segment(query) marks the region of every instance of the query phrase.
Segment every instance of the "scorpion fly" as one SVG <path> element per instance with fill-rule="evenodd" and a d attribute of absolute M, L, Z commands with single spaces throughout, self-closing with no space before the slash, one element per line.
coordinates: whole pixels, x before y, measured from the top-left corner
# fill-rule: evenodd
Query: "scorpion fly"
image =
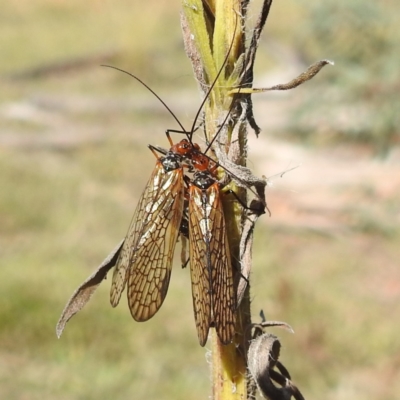
<path fill-rule="evenodd" d="M 159 157 L 152 146 L 149 146 L 157 158 L 156 166 L 141 196 L 116 264 L 113 274 L 110 297 L 111 306 L 116 307 L 123 291 L 127 285 L 128 304 L 133 318 L 137 321 L 145 321 L 149 319 L 159 310 L 166 296 L 170 279 L 173 255 L 179 232 L 183 214 L 185 185 L 184 184 L 184 168 L 186 159 L 197 145 L 193 145 L 185 138 L 175 145 L 167 134 L 171 147 L 165 156 Z"/>
<path fill-rule="evenodd" d="M 171 272 L 173 256 L 179 233 L 185 234 L 182 225 L 185 197 L 184 168 L 190 168 L 189 160 L 192 152 L 199 152 L 199 145 L 191 143 L 191 137 L 176 116 L 164 101 L 145 83 L 133 74 L 116 67 L 106 66 L 127 74 L 136 80 L 152 93 L 163 105 L 180 126 L 181 131 L 167 130 L 166 134 L 171 146 L 170 150 L 165 152 L 151 145 L 149 147 L 157 159 L 155 168 L 140 198 L 115 266 L 111 284 L 110 301 L 113 308 L 118 305 L 123 291 L 127 285 L 128 304 L 132 317 L 137 321 L 145 321 L 151 318 L 160 308 L 167 293 Z M 185 133 L 189 137 L 173 145 L 169 132 Z M 164 154 L 160 157 L 156 151 Z M 200 107 L 204 105 L 205 99 Z"/>
<path fill-rule="evenodd" d="M 156 166 L 139 201 L 113 273 L 110 300 L 113 307 L 118 304 L 125 286 L 127 286 L 128 304 L 133 318 L 137 321 L 147 321 L 160 309 L 168 289 L 175 246 L 180 232 L 184 236 L 189 235 L 189 249 L 194 313 L 200 346 L 204 346 L 207 340 L 209 329 L 215 327 L 220 341 L 224 344 L 231 343 L 235 330 L 236 296 L 234 290 L 233 275 L 219 184 L 215 176 L 217 165 L 206 154 L 216 137 L 211 142 L 204 153 L 200 153 L 200 147 L 191 141 L 199 115 L 225 66 L 233 41 L 222 66 L 206 94 L 197 112 L 191 130 L 187 132 L 174 114 L 159 96 L 137 77 L 118 68 L 112 67 L 129 75 L 149 89 L 167 109 L 181 127 L 182 131 L 167 130 L 167 135 L 171 145 L 170 150 L 161 157 L 155 153 L 156 147 L 149 146 L 157 158 Z M 168 132 L 184 133 L 188 137 L 176 144 L 172 143 Z M 194 174 L 191 179 L 184 174 L 185 167 Z"/>
<path fill-rule="evenodd" d="M 188 222 L 189 228 L 189 247 L 193 305 L 198 338 L 201 346 L 205 345 L 210 327 L 215 327 L 218 336 L 222 344 L 227 344 L 231 342 L 235 332 L 236 310 L 236 298 L 233 281 L 233 274 L 230 253 L 227 236 L 223 207 L 220 195 L 220 186 L 214 174 L 218 164 L 211 165 L 212 161 L 203 154 L 192 154 L 193 165 L 196 170 L 188 188 L 189 202 Z"/>

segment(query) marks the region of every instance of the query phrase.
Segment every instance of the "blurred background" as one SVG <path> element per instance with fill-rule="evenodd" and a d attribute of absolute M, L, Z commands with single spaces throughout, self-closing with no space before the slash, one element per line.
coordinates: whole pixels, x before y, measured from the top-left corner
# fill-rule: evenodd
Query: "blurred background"
<path fill-rule="evenodd" d="M 109 304 L 109 279 L 103 283 L 86 308 L 69 323 L 60 341 L 56 339 L 55 324 L 69 296 L 125 235 L 137 201 L 156 161 L 146 144 L 168 146 L 163 131 L 178 126 L 154 97 L 130 77 L 99 65 L 110 64 L 126 69 L 143 79 L 170 105 L 185 126 L 189 127 L 201 100 L 182 46 L 178 1 L 20 0 L 1 3 L 0 44 L 0 296 L 0 399 L 205 399 L 210 394 L 207 349 L 198 347 L 191 302 L 189 271 L 175 263 L 168 295 L 159 313 L 147 323 L 136 323 L 131 319 L 125 300 L 114 310 Z M 395 399 L 400 391 L 400 267 L 400 233 L 399 38 L 398 19 L 400 4 L 397 0 L 374 1 L 370 0 L 280 0 L 273 5 L 257 56 L 254 86 L 261 87 L 289 81 L 316 60 L 327 58 L 336 62 L 334 67 L 327 66 L 315 79 L 290 92 L 253 95 L 255 117 L 263 132 L 258 139 L 250 132 L 250 167 L 259 175 L 270 177 L 267 197 L 272 216 L 262 216 L 256 228 L 252 290 L 254 321 L 262 308 L 268 319 L 287 321 L 295 329 L 295 335 L 276 329 L 282 343 L 282 360 L 307 399 Z M 259 1 L 252 5 L 250 24 L 256 20 Z M 281 177 L 281 172 L 299 166 Z"/>

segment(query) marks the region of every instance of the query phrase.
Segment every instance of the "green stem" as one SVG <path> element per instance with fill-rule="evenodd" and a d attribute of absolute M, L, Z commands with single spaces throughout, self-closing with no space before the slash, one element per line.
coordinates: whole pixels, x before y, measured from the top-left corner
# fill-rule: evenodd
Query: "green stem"
<path fill-rule="evenodd" d="M 210 141 L 219 130 L 219 124 L 224 121 L 227 113 L 231 110 L 232 102 L 239 100 L 228 92 L 239 85 L 240 71 L 235 70 L 237 62 L 244 51 L 244 33 L 242 29 L 243 23 L 240 19 L 242 14 L 241 2 L 233 0 L 183 0 L 183 27 L 186 50 L 192 62 L 196 77 L 204 93 L 216 78 L 220 69 L 225 66 L 204 108 L 205 133 Z M 246 378 L 247 374 L 246 358 L 248 341 L 245 334 L 250 323 L 250 304 L 248 287 L 246 293 L 237 311 L 237 320 L 236 333 L 233 343 L 226 345 L 221 344 L 213 328 L 212 330 L 212 392 L 214 400 L 242 400 L 247 398 Z M 237 281 L 240 274 L 239 249 L 241 230 L 242 208 L 235 202 L 225 202 L 224 207 L 225 217 L 229 238 L 233 272 Z M 229 150 L 232 133 L 237 131 L 239 142 L 239 156 L 236 160 L 245 166 L 245 147 L 247 131 L 246 119 L 239 120 L 239 113 L 231 113 L 227 130 L 227 143 L 224 150 Z M 245 198 L 245 191 L 231 184 L 230 189 L 234 190 L 241 198 Z"/>

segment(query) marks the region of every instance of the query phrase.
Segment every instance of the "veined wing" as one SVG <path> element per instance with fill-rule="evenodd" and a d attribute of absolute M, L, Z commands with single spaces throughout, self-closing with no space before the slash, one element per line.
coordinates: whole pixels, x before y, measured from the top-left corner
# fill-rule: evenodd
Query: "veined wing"
<path fill-rule="evenodd" d="M 115 307 L 118 303 L 128 279 L 128 303 L 134 320 L 143 321 L 151 318 L 161 305 L 165 297 L 169 282 L 173 254 L 179 230 L 179 226 L 183 211 L 184 186 L 183 181 L 183 172 L 181 168 L 166 172 L 161 163 L 157 162 L 155 169 L 140 199 L 127 234 L 120 256 L 115 267 L 111 289 L 111 304 Z"/>
<path fill-rule="evenodd" d="M 213 235 L 209 245 L 210 255 L 210 261 L 213 266 L 212 271 L 212 294 L 213 298 L 212 305 L 213 316 L 216 330 L 219 338 L 223 344 L 227 344 L 231 342 L 235 333 L 236 311 L 236 294 L 235 294 L 231 260 L 223 208 L 219 192 L 219 186 L 216 184 L 210 187 L 207 192 L 212 204 L 210 212 L 210 229 Z"/>
<path fill-rule="evenodd" d="M 207 226 L 208 222 L 204 217 L 202 190 L 191 184 L 189 191 L 189 246 L 192 295 L 194 313 L 199 342 L 202 347 L 206 344 L 211 323 L 211 275 L 210 266 L 207 260 L 209 247 L 207 244 L 210 238 L 204 236 L 210 232 Z"/>
<path fill-rule="evenodd" d="M 229 248 L 227 240 L 225 223 L 221 200 L 219 194 L 219 188 L 217 184 L 213 184 L 206 191 L 191 185 L 190 192 L 189 215 L 190 264 L 191 268 L 193 303 L 197 330 L 200 343 L 203 347 L 207 340 L 209 328 L 214 323 L 219 338 L 223 344 L 231 343 L 235 330 L 235 320 L 236 304 L 233 284 L 232 269 Z"/>

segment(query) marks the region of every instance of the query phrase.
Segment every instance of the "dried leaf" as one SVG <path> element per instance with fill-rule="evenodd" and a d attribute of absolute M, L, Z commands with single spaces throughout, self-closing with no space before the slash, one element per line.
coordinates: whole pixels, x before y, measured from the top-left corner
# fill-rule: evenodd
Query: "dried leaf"
<path fill-rule="evenodd" d="M 238 88 L 234 89 L 229 92 L 231 94 L 237 93 L 246 94 L 250 94 L 259 93 L 267 91 L 278 90 L 289 90 L 297 87 L 309 80 L 313 78 L 324 66 L 328 65 L 334 65 L 333 61 L 327 60 L 321 60 L 308 67 L 306 71 L 305 71 L 298 76 L 287 83 L 283 84 L 280 84 L 265 88 Z"/>
<path fill-rule="evenodd" d="M 248 368 L 252 377 L 255 381 L 262 395 L 266 398 L 273 400 L 290 400 L 292 396 L 297 400 L 304 400 L 304 398 L 296 386 L 291 382 L 289 374 L 287 370 L 278 360 L 280 354 L 281 344 L 276 336 L 268 333 L 264 333 L 252 340 L 248 352 Z M 276 387 L 272 380 L 278 383 L 281 387 Z M 274 370 L 275 366 L 280 372 Z"/>
<path fill-rule="evenodd" d="M 115 265 L 124 241 L 123 239 L 118 245 L 106 258 L 100 265 L 93 274 L 90 275 L 75 291 L 67 303 L 56 326 L 56 334 L 59 339 L 67 322 L 78 312 L 84 307 L 100 284 L 105 278 L 109 270 Z"/>

